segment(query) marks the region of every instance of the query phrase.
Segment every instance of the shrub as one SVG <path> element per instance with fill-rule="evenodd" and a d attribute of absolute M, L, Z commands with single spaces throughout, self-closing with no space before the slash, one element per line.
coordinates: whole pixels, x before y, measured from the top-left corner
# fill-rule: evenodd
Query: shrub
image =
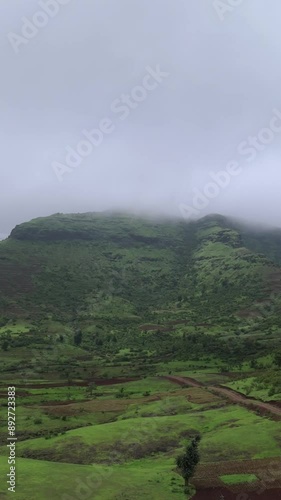
<path fill-rule="evenodd" d="M 115 397 L 118 398 L 122 398 L 126 397 L 126 394 L 123 387 L 121 388 L 119 388 L 121 389 L 117 392 Z"/>
<path fill-rule="evenodd" d="M 146 397 L 150 395 L 151 393 L 151 391 L 145 391 L 143 394 L 144 397 Z"/>

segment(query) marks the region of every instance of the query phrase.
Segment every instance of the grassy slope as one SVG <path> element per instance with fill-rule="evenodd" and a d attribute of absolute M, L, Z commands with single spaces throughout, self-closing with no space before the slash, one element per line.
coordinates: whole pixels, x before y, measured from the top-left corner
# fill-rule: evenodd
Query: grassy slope
<path fill-rule="evenodd" d="M 251 483 L 256 481 L 257 479 L 257 477 L 253 474 L 235 474 L 231 475 L 225 475 L 220 477 L 222 481 L 226 484 L 230 485 L 244 483 Z"/>
<path fill-rule="evenodd" d="M 17 463 L 17 487 L 14 496 L 15 500 L 46 500 L 50 498 L 64 500 L 75 500 L 79 498 L 94 498 L 98 500 L 129 500 L 133 499 L 162 500 L 183 500 L 187 498 L 183 493 L 183 480 L 176 474 L 172 472 L 172 461 L 158 460 L 152 464 L 150 460 L 144 460 L 138 463 L 130 463 L 125 466 L 110 467 L 97 465 L 85 466 L 24 459 L 18 458 Z M 0 471 L 5 471 L 7 467 L 6 457 L 0 457 Z M 6 485 L 0 483 L 0 493 L 6 494 Z"/>
<path fill-rule="evenodd" d="M 156 378 L 145 378 L 141 380 L 124 384 L 126 399 L 119 399 L 115 397 L 120 391 L 120 385 L 98 387 L 95 391 L 98 396 L 83 403 L 85 388 L 70 387 L 46 389 L 28 389 L 32 397 L 17 397 L 17 434 L 20 438 L 17 443 L 17 492 L 14 497 L 20 500 L 33 499 L 44 500 L 48 498 L 71 500 L 78 498 L 81 486 L 86 484 L 88 498 L 96 498 L 100 500 L 163 499 L 184 499 L 182 478 L 175 472 L 175 458 L 182 450 L 189 438 L 199 431 L 202 436 L 200 451 L 202 464 L 247 459 L 280 457 L 280 423 L 257 415 L 251 411 L 222 400 L 200 388 L 179 388 L 168 381 Z M 1 426 L 0 469 L 5 471 L 7 467 L 6 430 L 6 408 L 2 407 L 0 412 Z M 69 396 L 68 391 L 73 398 L 73 405 L 55 406 Z M 205 380 L 215 367 L 211 364 L 205 370 Z M 53 401 L 53 406 L 41 406 L 43 400 Z M 6 491 L 6 486 L 0 478 L 0 493 Z M 41 432 L 41 438 L 28 434 L 36 431 Z M 178 368 L 188 368 L 188 363 L 178 363 Z M 143 397 L 148 388 L 152 395 Z M 192 363 L 196 372 L 196 364 Z M 40 423 L 34 422 L 40 418 Z M 67 415 L 66 420 L 61 417 Z"/>
<path fill-rule="evenodd" d="M 45 456 L 50 460 L 56 461 L 88 463 L 110 463 L 111 460 L 116 463 L 149 456 L 152 450 L 158 450 L 166 453 L 183 445 L 186 439 L 186 433 L 196 430 L 202 433 L 204 439 L 201 446 L 202 460 L 207 462 L 227 459 L 231 447 L 232 459 L 255 458 L 264 458 L 278 456 L 280 448 L 278 441 L 278 437 L 280 430 L 280 422 L 274 422 L 258 417 L 245 409 L 234 406 L 230 406 L 226 408 L 205 410 L 201 412 L 186 409 L 185 413 L 181 415 L 158 416 L 120 420 L 116 422 L 86 427 L 68 431 L 65 435 L 49 439 L 39 438 L 30 440 L 26 442 L 18 443 L 18 456 L 41 458 Z M 5 450 L 1 449 L 1 455 Z"/>
<path fill-rule="evenodd" d="M 48 439 L 40 438 L 17 442 L 17 493 L 15 497 L 21 500 L 29 499 L 44 500 L 48 498 L 72 500 L 78 496 L 78 488 L 86 484 L 89 497 L 104 500 L 139 499 L 144 498 L 156 500 L 174 498 L 184 500 L 182 479 L 175 472 L 175 458 L 189 437 L 198 431 L 203 435 L 200 447 L 201 463 L 245 459 L 276 457 L 280 455 L 279 435 L 280 431 L 280 422 L 274 422 L 256 415 L 246 409 L 227 404 L 222 408 L 207 408 L 203 405 L 186 405 L 180 414 L 180 405 L 175 405 L 175 413 L 159 416 L 163 410 L 163 405 L 167 407 L 167 399 L 174 399 L 172 395 L 154 405 L 154 417 L 131 416 L 131 409 L 125 410 L 116 422 L 82 427 Z M 4 445 L 0 450 L 0 469 L 5 472 L 7 466 L 7 451 Z M 5 492 L 5 484 L 0 481 L 0 492 Z M 198 389 L 187 389 L 195 397 Z M 82 458 L 83 465 L 76 464 Z M 147 407 L 141 405 L 141 411 Z M 158 447 L 165 444 L 165 448 Z"/>

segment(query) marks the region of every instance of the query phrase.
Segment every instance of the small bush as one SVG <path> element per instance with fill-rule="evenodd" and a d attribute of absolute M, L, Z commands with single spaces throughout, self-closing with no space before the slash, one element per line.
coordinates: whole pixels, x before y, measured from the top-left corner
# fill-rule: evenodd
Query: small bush
<path fill-rule="evenodd" d="M 144 397 L 146 397 L 150 395 L 151 393 L 151 391 L 145 391 L 143 394 Z"/>

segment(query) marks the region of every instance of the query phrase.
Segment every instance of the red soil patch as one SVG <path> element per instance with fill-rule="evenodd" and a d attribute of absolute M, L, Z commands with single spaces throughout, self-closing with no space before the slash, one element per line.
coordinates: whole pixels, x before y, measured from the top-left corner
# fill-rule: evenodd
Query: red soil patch
<path fill-rule="evenodd" d="M 31 394 L 27 391 L 24 391 L 16 390 L 16 396 L 28 396 Z M 7 398 L 8 394 L 7 391 L 5 392 L 0 392 L 0 398 Z"/>
<path fill-rule="evenodd" d="M 140 330 L 145 331 L 155 331 L 159 330 L 161 332 L 169 332 L 173 330 L 173 328 L 172 326 L 168 327 L 166 327 L 162 325 L 147 324 L 145 325 L 140 325 L 139 328 Z"/>
<path fill-rule="evenodd" d="M 238 316 L 243 319 L 246 318 L 255 318 L 261 316 L 261 312 L 257 310 L 246 309 L 242 309 L 244 310 L 241 310 L 236 313 L 237 315 Z"/>
<path fill-rule="evenodd" d="M 197 491 L 198 496 L 192 497 L 195 499 L 207 498 L 207 492 L 210 496 L 208 498 L 220 500 L 220 495 L 225 495 L 224 499 L 247 500 L 252 500 L 257 498 L 270 499 L 276 498 L 281 499 L 279 496 L 270 496 L 272 491 L 277 492 L 281 492 L 281 458 L 269 458 L 267 459 L 243 460 L 222 462 L 204 463 L 199 465 L 192 482 Z M 226 486 L 219 477 L 226 475 L 231 475 L 233 474 L 254 474 L 258 479 L 253 483 L 246 483 Z M 226 491 L 227 495 L 223 492 Z M 200 496 L 201 492 L 203 496 Z"/>
<path fill-rule="evenodd" d="M 226 403 L 224 399 L 210 392 L 204 388 L 197 387 L 193 387 L 187 390 L 186 389 L 185 394 L 187 398 L 191 403 L 200 404 L 204 404 L 221 403 L 223 407 Z"/>
<path fill-rule="evenodd" d="M 44 410 L 45 413 L 55 415 L 61 416 L 65 415 L 67 416 L 80 415 L 81 413 L 116 412 L 120 412 L 125 410 L 129 405 L 140 404 L 145 404 L 159 399 L 159 396 L 150 396 L 145 398 L 125 399 L 99 400 L 91 400 L 84 402 L 81 401 L 77 402 L 69 402 L 67 401 L 60 404 L 59 402 L 53 402 L 53 405 L 49 404 L 52 402 L 45 403 L 39 406 Z"/>
<path fill-rule="evenodd" d="M 66 400 L 64 401 L 49 401 L 43 402 L 45 403 L 40 406 L 45 407 L 49 406 L 51 407 L 58 406 L 62 406 L 71 405 L 75 402 L 72 400 Z M 76 403 L 78 404 L 90 401 L 86 399 L 78 399 L 80 400 Z M 34 406 L 32 405 L 26 405 L 29 406 Z"/>
<path fill-rule="evenodd" d="M 258 493 L 252 492 L 246 493 L 242 486 L 240 492 L 236 492 L 234 493 L 229 490 L 225 488 L 211 488 L 197 491 L 195 495 L 192 498 L 192 500 L 281 500 L 281 489 L 273 489 L 267 490 L 262 493 Z"/>
<path fill-rule="evenodd" d="M 169 380 L 172 382 L 173 382 L 182 386 L 202 387 L 204 386 L 204 384 L 192 378 L 188 377 L 184 377 L 168 375 L 169 376 L 164 376 L 160 378 L 163 378 Z"/>
<path fill-rule="evenodd" d="M 281 290 L 281 274 L 280 270 L 274 270 L 268 274 L 268 279 L 271 286 L 271 293 L 272 291 L 276 292 L 280 292 Z"/>
<path fill-rule="evenodd" d="M 139 378 L 116 378 L 112 379 L 93 379 L 86 381 L 73 381 L 67 382 L 51 383 L 23 384 L 19 387 L 25 388 L 36 389 L 66 387 L 72 386 L 83 387 L 87 387 L 90 383 L 94 383 L 98 386 L 107 386 L 121 384 L 133 381 L 139 380 Z"/>
<path fill-rule="evenodd" d="M 166 322 L 166 325 L 176 325 L 180 324 L 181 326 L 181 324 L 186 325 L 186 326 L 190 324 L 191 323 L 185 320 L 174 320 Z"/>
<path fill-rule="evenodd" d="M 240 474 L 244 473 L 251 474 L 256 474 L 262 478 L 268 476 L 277 480 L 281 480 L 281 458 L 272 458 L 244 460 L 202 463 L 198 465 L 194 478 L 199 481 L 209 477 L 216 477 L 229 474 Z"/>
<path fill-rule="evenodd" d="M 271 400 L 269 401 L 268 402 L 268 403 L 279 408 L 281 408 L 281 402 L 280 400 L 276 401 L 278 400 Z"/>

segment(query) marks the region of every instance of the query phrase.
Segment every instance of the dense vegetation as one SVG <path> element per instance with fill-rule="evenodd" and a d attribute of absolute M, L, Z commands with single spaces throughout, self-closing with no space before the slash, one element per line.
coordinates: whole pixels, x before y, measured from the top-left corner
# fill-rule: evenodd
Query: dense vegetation
<path fill-rule="evenodd" d="M 162 355 L 199 356 L 206 351 L 227 357 L 247 355 L 265 348 L 270 349 L 280 327 L 280 282 L 281 270 L 276 263 L 281 259 L 280 239 L 281 232 L 254 230 L 220 216 L 209 216 L 195 222 L 175 220 L 148 220 L 122 215 L 91 214 L 57 215 L 37 219 L 16 227 L 9 238 L 0 244 L 0 269 L 1 279 L 0 302 L 0 320 L 3 332 L 1 345 L 6 349 L 37 341 L 44 344 L 48 334 L 59 333 L 59 342 L 70 343 L 101 354 L 114 353 L 126 348 L 161 350 Z M 24 332 L 15 338 L 12 333 L 19 322 L 26 323 L 29 336 Z"/>

